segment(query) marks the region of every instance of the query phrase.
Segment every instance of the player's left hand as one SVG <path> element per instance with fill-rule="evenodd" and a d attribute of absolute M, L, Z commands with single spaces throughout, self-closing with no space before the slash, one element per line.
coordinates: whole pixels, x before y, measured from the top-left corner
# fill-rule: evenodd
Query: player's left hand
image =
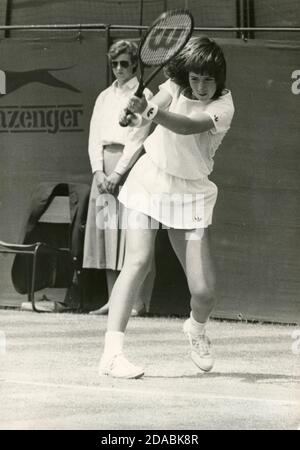
<path fill-rule="evenodd" d="M 123 109 L 119 115 L 119 124 L 122 126 L 136 127 L 140 127 L 142 123 L 142 118 L 141 116 L 131 112 L 127 109 L 124 110 Z"/>
<path fill-rule="evenodd" d="M 141 98 L 134 96 L 129 99 L 128 103 L 127 108 L 134 113 L 142 114 L 145 109 L 146 109 L 148 104 L 146 99 L 144 95 L 143 96 L 142 98 Z"/>
<path fill-rule="evenodd" d="M 106 182 L 106 187 L 108 192 L 112 194 L 114 193 L 121 180 L 122 176 L 119 174 L 115 172 L 113 172 L 107 177 Z"/>

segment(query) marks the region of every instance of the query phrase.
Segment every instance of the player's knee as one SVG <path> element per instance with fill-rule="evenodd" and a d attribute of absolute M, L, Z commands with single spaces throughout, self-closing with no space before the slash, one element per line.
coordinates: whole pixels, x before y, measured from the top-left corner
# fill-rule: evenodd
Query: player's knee
<path fill-rule="evenodd" d="M 204 302 L 210 303 L 215 297 L 215 290 L 213 285 L 209 286 L 198 283 L 200 284 L 195 283 L 190 289 L 192 298 L 194 298 L 203 303 Z"/>
<path fill-rule="evenodd" d="M 206 288 L 202 288 L 197 290 L 192 293 L 190 305 L 192 310 L 196 312 L 199 310 L 202 311 L 204 307 L 206 309 L 211 309 L 215 306 L 216 302 L 216 300 L 215 291 L 211 289 Z"/>
<path fill-rule="evenodd" d="M 134 255 L 130 258 L 127 260 L 127 264 L 131 267 L 131 270 L 141 272 L 141 271 L 145 272 L 150 270 L 151 260 L 150 256 L 146 253 L 142 254 L 140 254 Z"/>

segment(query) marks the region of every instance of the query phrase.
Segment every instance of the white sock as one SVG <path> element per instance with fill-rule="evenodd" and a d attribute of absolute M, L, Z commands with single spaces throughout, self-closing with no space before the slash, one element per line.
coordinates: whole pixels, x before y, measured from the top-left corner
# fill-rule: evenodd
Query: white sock
<path fill-rule="evenodd" d="M 191 325 L 190 329 L 192 333 L 192 334 L 201 335 L 205 333 L 205 327 L 208 322 L 208 318 L 207 321 L 203 323 L 199 322 L 194 319 L 192 311 L 191 310 L 190 317 L 190 325 Z"/>
<path fill-rule="evenodd" d="M 108 357 L 112 357 L 121 353 L 122 353 L 123 349 L 124 336 L 124 332 L 114 331 L 107 331 L 105 335 L 105 342 L 103 356 Z"/>

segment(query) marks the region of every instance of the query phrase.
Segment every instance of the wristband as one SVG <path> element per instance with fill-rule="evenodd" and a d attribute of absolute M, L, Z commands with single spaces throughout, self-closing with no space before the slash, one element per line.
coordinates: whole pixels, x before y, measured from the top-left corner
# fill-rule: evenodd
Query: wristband
<path fill-rule="evenodd" d="M 147 120 L 153 120 L 157 114 L 158 112 L 158 107 L 156 104 L 149 102 L 148 103 L 146 109 L 145 109 L 141 115 L 143 115 L 141 116 Z"/>

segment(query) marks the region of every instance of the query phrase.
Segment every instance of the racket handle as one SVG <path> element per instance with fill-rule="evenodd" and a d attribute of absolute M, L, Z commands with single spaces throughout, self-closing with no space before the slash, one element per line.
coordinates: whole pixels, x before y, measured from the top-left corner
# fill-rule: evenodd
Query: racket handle
<path fill-rule="evenodd" d="M 140 80 L 138 88 L 134 95 L 137 97 L 142 98 L 144 89 L 145 88 L 142 78 L 140 79 L 142 80 Z"/>
<path fill-rule="evenodd" d="M 127 116 L 134 113 L 132 113 L 128 108 L 123 111 L 123 114 L 119 121 L 119 125 L 123 127 L 127 127 L 129 125 L 129 121 Z M 138 88 L 134 95 L 140 98 L 142 98 L 145 85 L 144 87 L 144 84 L 142 79 L 141 77 Z"/>

